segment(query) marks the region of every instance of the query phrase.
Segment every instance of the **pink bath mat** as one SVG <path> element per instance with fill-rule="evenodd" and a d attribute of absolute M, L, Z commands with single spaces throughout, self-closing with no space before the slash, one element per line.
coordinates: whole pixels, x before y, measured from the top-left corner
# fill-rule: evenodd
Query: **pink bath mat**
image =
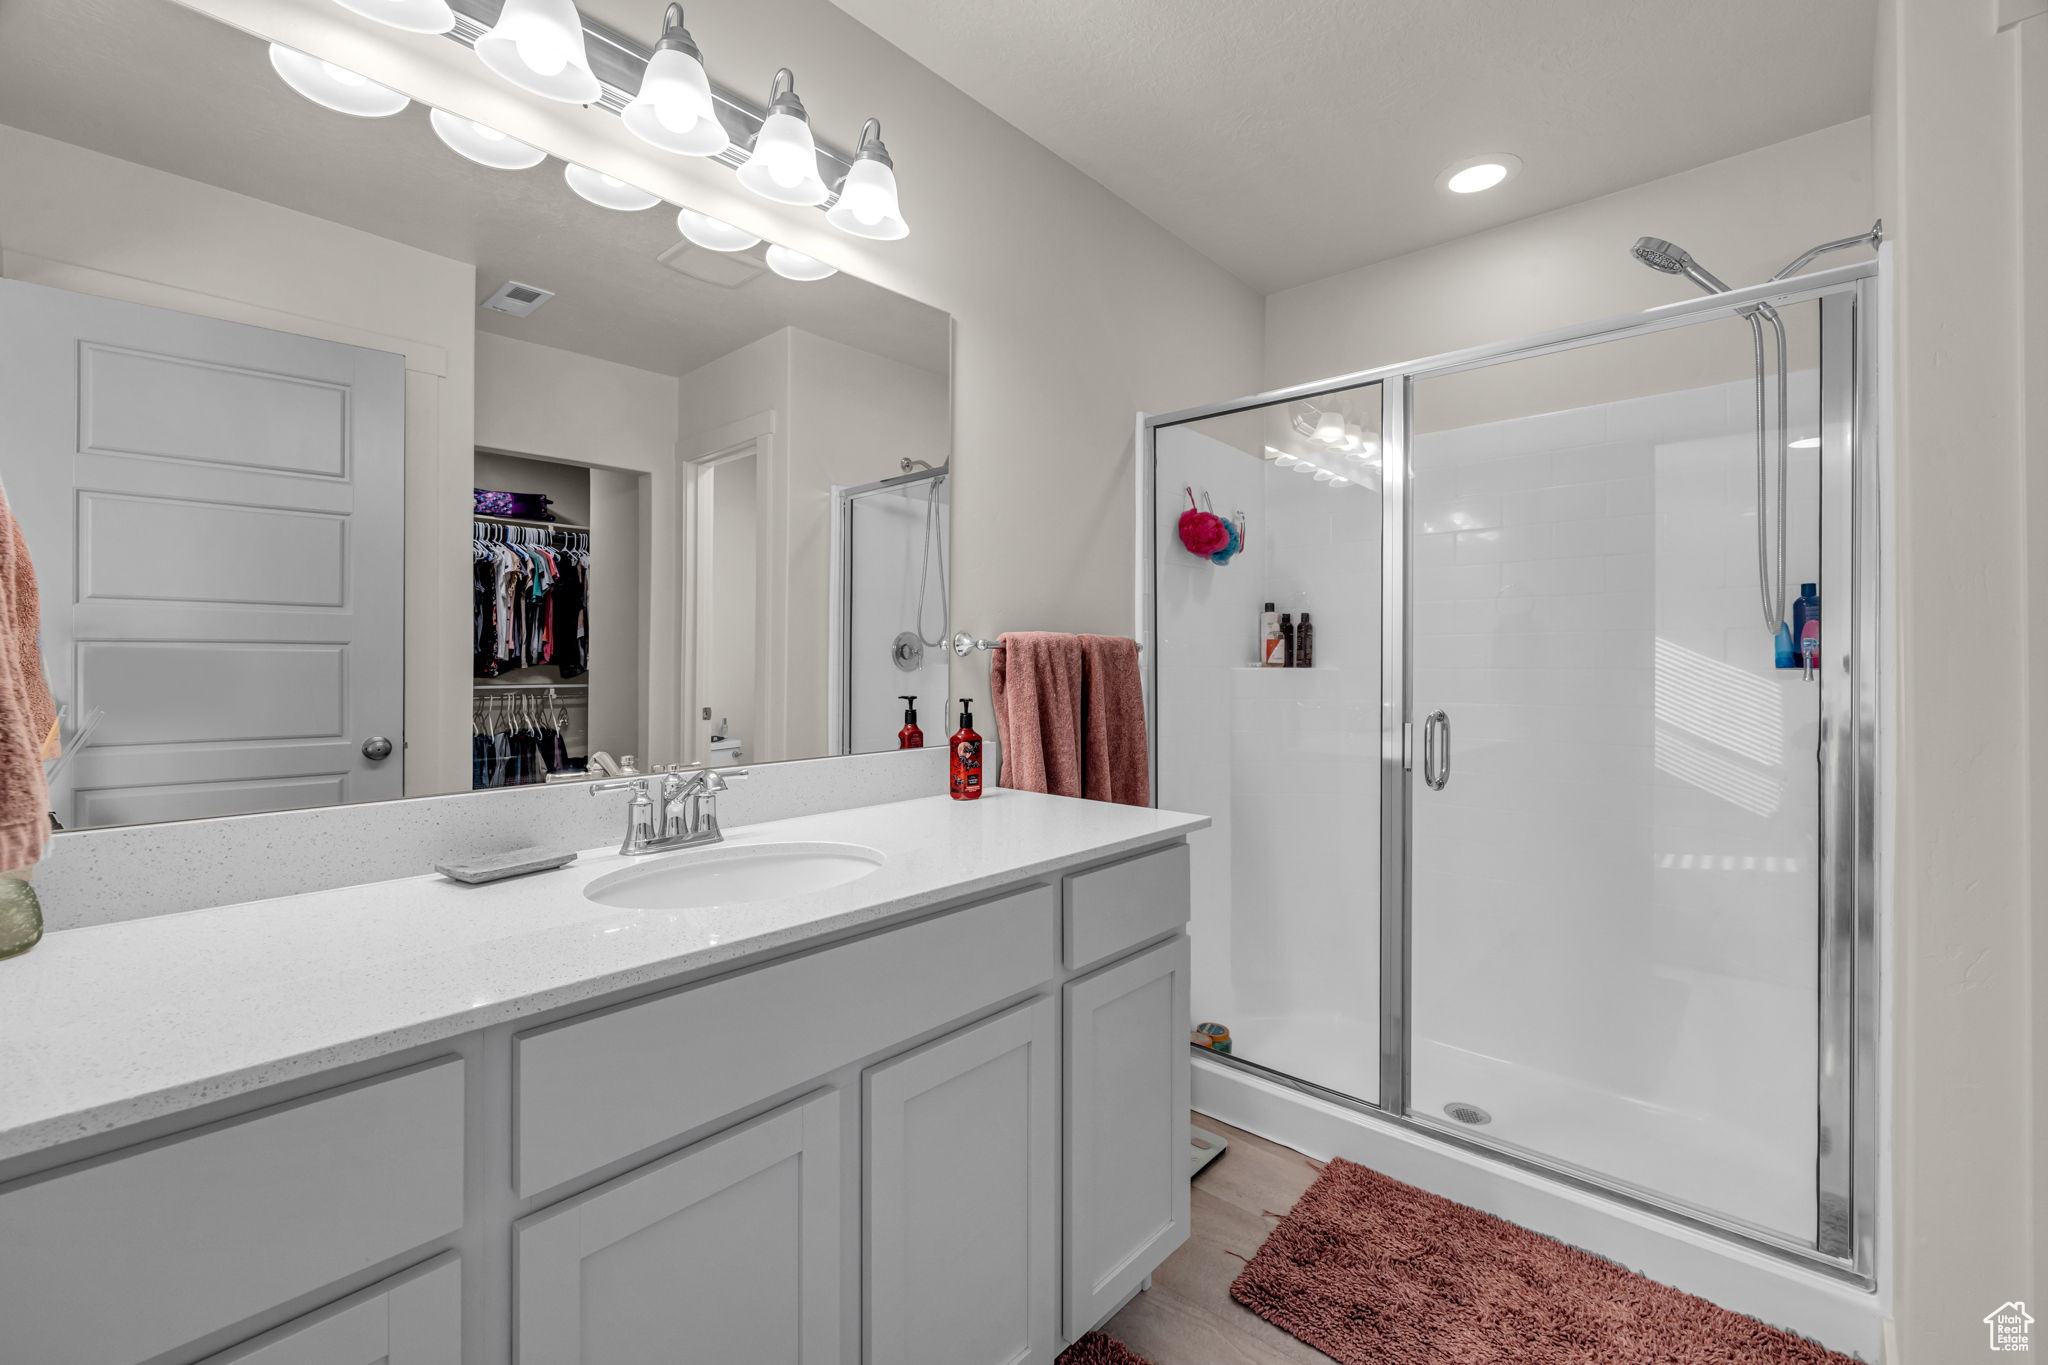
<path fill-rule="evenodd" d="M 1132 1352 L 1119 1342 L 1099 1332 L 1090 1332 L 1061 1354 L 1055 1365 L 1151 1365 L 1145 1359 Z"/>
<path fill-rule="evenodd" d="M 1341 1159 L 1333 1160 L 1279 1224 L 1231 1287 L 1232 1297 L 1255 1313 L 1344 1365 L 1784 1365 L 1856 1365 L 1850 1358 L 1539 1235 Z"/>

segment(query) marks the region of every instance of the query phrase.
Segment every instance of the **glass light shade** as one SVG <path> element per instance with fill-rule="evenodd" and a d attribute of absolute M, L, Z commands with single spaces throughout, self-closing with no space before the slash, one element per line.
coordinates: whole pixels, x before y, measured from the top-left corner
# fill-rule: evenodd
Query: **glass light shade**
<path fill-rule="evenodd" d="M 1312 474 L 1318 471 L 1318 467 L 1309 462 L 1303 461 L 1291 466 L 1291 472 L 1300 473 L 1308 473 Z"/>
<path fill-rule="evenodd" d="M 532 93 L 560 101 L 587 104 L 598 100 L 601 86 L 590 70 L 581 22 L 573 0 L 507 0 L 496 25 L 476 40 L 474 51 L 492 71 Z"/>
<path fill-rule="evenodd" d="M 816 147 L 807 121 L 789 113 L 773 113 L 764 122 L 747 161 L 736 172 L 741 183 L 755 193 L 779 203 L 797 206 L 814 206 L 824 202 L 830 192 L 818 173 Z"/>
<path fill-rule="evenodd" d="M 766 264 L 777 274 L 793 281 L 810 282 L 824 279 L 838 273 L 836 268 L 805 254 L 778 244 L 770 244 L 765 253 Z"/>
<path fill-rule="evenodd" d="M 759 236 L 697 211 L 685 208 L 678 211 L 677 220 L 678 228 L 684 237 L 695 245 L 714 251 L 727 252 L 745 251 L 762 241 Z"/>
<path fill-rule="evenodd" d="M 1288 468 L 1301 463 L 1300 458 L 1290 453 L 1278 452 L 1272 458 L 1279 467 Z"/>
<path fill-rule="evenodd" d="M 512 170 L 531 168 L 546 158 L 544 152 L 486 125 L 439 109 L 430 111 L 430 123 L 435 133 L 449 148 L 465 158 L 489 167 Z"/>
<path fill-rule="evenodd" d="M 700 62 L 686 52 L 667 47 L 654 52 L 644 74 L 640 91 L 621 113 L 625 128 L 653 146 L 684 155 L 714 156 L 724 151 L 730 141 L 714 110 L 708 79 Z"/>
<path fill-rule="evenodd" d="M 1315 438 L 1326 443 L 1333 443 L 1342 439 L 1345 428 L 1345 421 L 1341 414 L 1334 412 L 1324 412 L 1319 416 L 1313 432 Z"/>
<path fill-rule="evenodd" d="M 456 18 L 447 0 L 336 0 L 340 5 L 353 12 L 389 26 L 411 32 L 426 34 L 443 34 L 453 30 Z"/>
<path fill-rule="evenodd" d="M 1314 472 L 1313 478 L 1318 482 L 1329 482 L 1333 480 L 1337 477 L 1332 471 L 1325 469 L 1318 468 Z"/>
<path fill-rule="evenodd" d="M 660 202 L 660 197 L 607 174 L 570 162 L 565 168 L 565 179 L 572 190 L 588 202 L 613 210 L 631 212 L 651 208 Z"/>
<path fill-rule="evenodd" d="M 1333 476 L 1329 481 L 1331 487 L 1335 488 L 1339 488 L 1347 486 L 1353 481 L 1348 478 L 1343 476 Z"/>
<path fill-rule="evenodd" d="M 834 226 L 853 235 L 880 240 L 895 240 L 907 236 L 909 231 L 900 211 L 896 181 L 892 168 L 880 160 L 869 157 L 854 162 L 841 189 L 839 198 L 827 212 L 827 220 Z"/>
<path fill-rule="evenodd" d="M 298 93 L 329 109 L 360 117 L 386 117 L 404 110 L 410 103 L 409 97 L 351 71 L 292 48 L 273 43 L 269 50 L 271 64 L 279 76 Z"/>

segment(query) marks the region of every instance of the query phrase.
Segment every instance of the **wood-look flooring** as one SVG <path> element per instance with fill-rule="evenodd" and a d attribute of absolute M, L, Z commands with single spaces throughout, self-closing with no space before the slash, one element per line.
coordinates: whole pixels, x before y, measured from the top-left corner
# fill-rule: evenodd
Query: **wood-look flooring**
<path fill-rule="evenodd" d="M 1151 1289 L 1138 1295 L 1102 1329 L 1155 1365 L 1330 1365 L 1329 1358 L 1239 1306 L 1230 1296 L 1228 1288 L 1268 1235 L 1278 1216 L 1289 1210 L 1320 1173 L 1321 1166 L 1300 1153 L 1196 1113 L 1196 1124 L 1229 1139 L 1229 1149 L 1195 1178 L 1192 1188 L 1191 1238 L 1155 1272 Z"/>

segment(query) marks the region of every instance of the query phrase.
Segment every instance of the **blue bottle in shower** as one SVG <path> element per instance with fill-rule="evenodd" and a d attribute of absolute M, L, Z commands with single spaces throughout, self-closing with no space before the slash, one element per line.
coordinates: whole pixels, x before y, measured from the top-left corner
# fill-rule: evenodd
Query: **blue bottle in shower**
<path fill-rule="evenodd" d="M 1821 606 L 1816 583 L 1801 584 L 1800 598 L 1794 604 L 1792 624 L 1800 664 L 1808 672 L 1817 671 L 1819 659 Z"/>
<path fill-rule="evenodd" d="M 1774 649 L 1774 661 L 1776 669 L 1793 669 L 1799 667 L 1798 662 L 1795 639 L 1791 622 L 1787 621 L 1780 624 L 1775 640 Z"/>

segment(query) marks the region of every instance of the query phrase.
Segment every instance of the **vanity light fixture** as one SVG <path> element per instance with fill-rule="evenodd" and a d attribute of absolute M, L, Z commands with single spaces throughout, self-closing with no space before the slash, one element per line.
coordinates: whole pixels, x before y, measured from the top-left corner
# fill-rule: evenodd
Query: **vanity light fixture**
<path fill-rule="evenodd" d="M 380 23 L 409 32 L 433 35 L 447 34 L 455 27 L 456 18 L 447 0 L 336 0 L 346 9 Z"/>
<path fill-rule="evenodd" d="M 838 273 L 836 268 L 808 255 L 778 244 L 770 244 L 765 251 L 765 261 L 769 268 L 780 276 L 793 281 L 808 282 L 822 280 Z"/>
<path fill-rule="evenodd" d="M 1320 414 L 1315 423 L 1312 433 L 1314 438 L 1327 444 L 1334 444 L 1342 439 L 1345 431 L 1345 420 L 1341 414 L 1334 411 L 1328 411 Z"/>
<path fill-rule="evenodd" d="M 610 175 L 575 163 L 565 165 L 564 177 L 570 188 L 584 200 L 604 208 L 626 212 L 635 212 L 650 208 L 661 202 L 659 196 L 639 188 Z"/>
<path fill-rule="evenodd" d="M 434 108 L 429 117 L 433 131 L 449 148 L 467 159 L 492 168 L 512 170 L 532 168 L 546 158 L 544 152 L 487 125 Z"/>
<path fill-rule="evenodd" d="M 746 161 L 736 173 L 743 186 L 771 201 L 796 206 L 814 206 L 825 202 L 830 192 L 818 173 L 816 147 L 804 107 L 794 90 L 793 72 L 781 67 L 771 83 L 769 110 Z"/>
<path fill-rule="evenodd" d="M 602 89 L 589 64 L 582 21 L 573 0 L 506 0 L 495 26 L 474 41 L 475 54 L 494 72 L 531 93 L 564 102 L 588 104 L 598 101 Z"/>
<path fill-rule="evenodd" d="M 295 49 L 273 42 L 269 48 L 269 58 L 274 70 L 293 89 L 310 100 L 332 110 L 360 117 L 385 117 L 399 113 L 411 104 L 409 97 L 347 69 Z"/>
<path fill-rule="evenodd" d="M 736 252 L 748 250 L 760 242 L 760 237 L 728 223 L 691 209 L 685 208 L 678 211 L 677 224 L 683 236 L 693 244 L 709 250 L 723 252 Z"/>
<path fill-rule="evenodd" d="M 1271 457 L 1278 467 L 1287 468 L 1303 463 L 1298 456 L 1284 452 L 1274 452 Z"/>
<path fill-rule="evenodd" d="M 1453 194 L 1468 195 L 1493 188 L 1513 178 L 1522 167 L 1521 159 L 1509 154 L 1497 153 L 1461 161 L 1446 169 L 1438 178 L 1439 187 Z"/>
<path fill-rule="evenodd" d="M 725 152 L 730 140 L 716 113 L 700 50 L 685 27 L 682 5 L 670 3 L 664 13 L 664 30 L 643 72 L 639 92 L 620 114 L 627 129 L 653 146 L 683 155 L 715 156 Z"/>
<path fill-rule="evenodd" d="M 826 213 L 828 223 L 850 234 L 876 240 L 898 240 L 908 235 L 909 229 L 901 213 L 892 159 L 881 139 L 881 120 L 870 117 L 864 124 L 851 168 L 841 186 L 837 200 Z"/>

